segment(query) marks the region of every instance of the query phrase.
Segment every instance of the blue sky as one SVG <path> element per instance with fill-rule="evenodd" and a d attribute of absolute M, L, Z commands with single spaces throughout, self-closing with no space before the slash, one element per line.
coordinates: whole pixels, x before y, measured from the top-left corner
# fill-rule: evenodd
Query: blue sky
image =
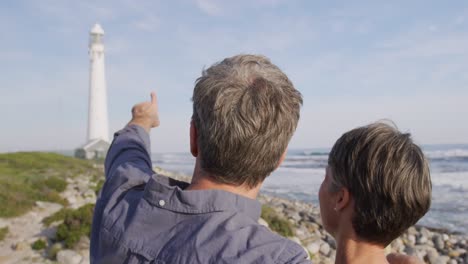
<path fill-rule="evenodd" d="M 468 1 L 301 1 L 266 0 L 216 1 L 209 0 L 153 1 L 120 0 L 108 1 L 12 1 L 0 1 L 0 77 L 2 125 L 0 141 L 0 151 L 72 149 L 84 143 L 86 135 L 88 83 L 88 33 L 94 22 L 100 22 L 105 31 L 106 59 L 110 128 L 113 132 L 125 125 L 130 117 L 130 109 L 134 103 L 148 99 L 150 90 L 156 90 L 159 95 L 161 127 L 152 132 L 153 152 L 188 151 L 188 134 L 193 84 L 203 68 L 226 57 L 239 53 L 259 53 L 267 56 L 287 73 L 304 97 L 301 121 L 290 148 L 330 147 L 342 133 L 354 127 L 384 118 L 391 118 L 402 130 L 411 132 L 419 144 L 468 143 Z"/>

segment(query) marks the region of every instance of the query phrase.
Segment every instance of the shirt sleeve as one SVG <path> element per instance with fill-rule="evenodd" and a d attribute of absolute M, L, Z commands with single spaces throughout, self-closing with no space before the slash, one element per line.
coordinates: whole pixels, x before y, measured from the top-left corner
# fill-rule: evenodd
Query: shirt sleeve
<path fill-rule="evenodd" d="M 137 125 L 129 125 L 114 134 L 114 139 L 107 154 L 105 164 L 105 174 L 106 180 L 101 193 L 101 199 L 106 200 L 110 197 L 121 194 L 130 189 L 137 186 L 146 184 L 153 173 L 150 155 L 150 141 L 149 134 L 141 127 Z"/>
<path fill-rule="evenodd" d="M 153 174 L 150 153 L 150 140 L 149 135 L 142 127 L 135 125 L 127 125 L 126 127 L 114 134 L 114 139 L 107 154 L 105 164 L 105 175 L 106 179 L 95 206 L 92 226 L 90 251 L 91 263 L 98 262 L 102 256 L 105 256 L 108 249 L 105 241 L 101 240 L 102 223 L 105 217 L 115 205 L 119 203 L 130 190 L 139 188 L 143 189 L 145 185 Z"/>
<path fill-rule="evenodd" d="M 303 247 L 291 241 L 289 241 L 288 245 L 284 250 L 277 261 L 278 264 L 310 264 L 312 263 Z"/>

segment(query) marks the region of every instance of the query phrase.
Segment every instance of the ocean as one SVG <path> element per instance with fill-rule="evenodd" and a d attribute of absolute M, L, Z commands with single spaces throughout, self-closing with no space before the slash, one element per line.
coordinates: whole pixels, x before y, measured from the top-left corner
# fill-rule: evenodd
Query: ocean
<path fill-rule="evenodd" d="M 429 161 L 433 186 L 432 204 L 429 212 L 418 223 L 429 227 L 446 229 L 455 232 L 460 232 L 468 234 L 468 144 L 438 145 L 422 146 Z M 318 205 L 318 191 L 324 176 L 327 163 L 329 149 L 294 149 L 288 151 L 287 157 L 281 166 L 266 179 L 261 191 L 266 194 L 274 195 L 290 199 L 294 199 L 312 203 Z M 152 157 L 154 165 L 164 169 L 189 175 L 193 173 L 194 159 L 189 153 L 154 153 Z"/>

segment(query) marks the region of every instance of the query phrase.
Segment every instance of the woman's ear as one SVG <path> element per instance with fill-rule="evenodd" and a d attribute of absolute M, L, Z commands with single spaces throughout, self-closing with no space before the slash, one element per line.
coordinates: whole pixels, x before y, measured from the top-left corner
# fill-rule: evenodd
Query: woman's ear
<path fill-rule="evenodd" d="M 335 208 L 333 209 L 336 211 L 340 211 L 344 210 L 347 207 L 350 202 L 350 194 L 348 189 L 344 187 L 341 187 L 339 191 L 336 194 Z"/>
<path fill-rule="evenodd" d="M 191 154 L 195 157 L 199 156 L 198 155 L 198 147 L 197 134 L 197 130 L 194 121 L 192 120 L 190 124 L 190 148 Z"/>

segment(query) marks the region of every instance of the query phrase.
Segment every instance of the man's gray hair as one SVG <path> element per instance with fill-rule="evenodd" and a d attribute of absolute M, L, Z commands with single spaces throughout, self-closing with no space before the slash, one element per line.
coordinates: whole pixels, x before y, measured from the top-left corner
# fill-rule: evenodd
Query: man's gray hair
<path fill-rule="evenodd" d="M 217 182 L 238 186 L 243 185 L 253 188 L 264 180 L 278 165 L 296 128 L 300 115 L 300 108 L 302 104 L 302 97 L 285 74 L 266 57 L 257 55 L 239 55 L 227 58 L 203 71 L 201 77 L 197 79 L 193 96 L 193 114 L 192 119 L 197 130 L 197 140 L 201 162 L 201 167 Z"/>

